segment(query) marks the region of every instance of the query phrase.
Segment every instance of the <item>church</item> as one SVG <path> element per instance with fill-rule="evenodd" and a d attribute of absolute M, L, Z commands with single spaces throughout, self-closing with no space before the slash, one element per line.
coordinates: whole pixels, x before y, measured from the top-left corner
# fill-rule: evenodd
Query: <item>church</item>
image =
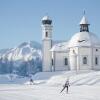
<path fill-rule="evenodd" d="M 52 40 L 52 29 L 53 31 L 52 21 L 49 16 L 44 16 L 42 19 L 42 50 L 43 54 L 42 69 L 44 71 L 60 71 L 77 70 L 75 71 L 82 70 L 100 70 L 100 42 L 98 38 L 94 33 L 90 32 L 89 27 L 90 24 L 89 24 L 87 19 L 85 15 L 84 15 L 80 22 L 80 29 L 78 33 L 75 33 L 69 41 L 67 41 L 59 43 L 54 43 L 54 40 Z"/>

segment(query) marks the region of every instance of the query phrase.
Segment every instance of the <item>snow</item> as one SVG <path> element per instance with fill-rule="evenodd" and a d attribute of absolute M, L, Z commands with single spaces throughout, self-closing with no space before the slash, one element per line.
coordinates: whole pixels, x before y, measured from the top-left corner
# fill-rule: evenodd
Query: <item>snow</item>
<path fill-rule="evenodd" d="M 44 20 L 51 20 L 49 16 L 45 16 L 41 19 Z"/>
<path fill-rule="evenodd" d="M 88 24 L 89 25 L 88 21 L 84 15 L 83 18 L 81 20 L 80 24 Z"/>
<path fill-rule="evenodd" d="M 0 50 L 0 73 L 12 73 L 16 71 L 17 74 L 21 74 L 21 76 L 23 72 L 25 76 L 26 75 L 28 75 L 26 74 L 30 72 L 30 70 L 29 65 L 31 68 L 33 73 L 34 73 L 41 70 L 42 64 L 42 53 L 41 44 L 34 41 L 30 41 L 28 42 L 24 42 L 18 46 L 14 48 L 8 49 Z M 26 69 L 27 67 L 28 69 L 29 70 L 25 71 Z M 24 68 L 25 70 L 21 70 Z M 10 72 L 11 71 L 13 72 Z"/>
<path fill-rule="evenodd" d="M 35 56 L 35 58 L 38 57 L 41 59 L 42 57 L 41 44 L 38 43 L 34 41 L 30 41 L 28 42 L 24 42 L 20 44 L 21 45 L 14 47 L 16 48 L 12 48 L 7 50 L 4 49 L 4 54 L 2 49 L 0 53 L 1 57 L 6 58 L 8 58 L 9 62 L 11 60 L 15 61 L 20 60 L 22 61 L 27 60 L 30 58 L 31 55 L 33 59 Z"/>
<path fill-rule="evenodd" d="M 4 85 L 0 86 L 0 100 L 74 100 L 72 99 L 77 100 L 100 100 L 99 94 L 100 92 L 100 87 L 83 86 L 82 87 L 78 86 L 74 86 L 70 87 L 70 89 L 69 94 L 66 94 L 65 91 L 61 93 L 60 92 L 62 88 L 60 87 L 52 87 L 44 86 L 40 86 L 30 85 L 32 86 L 22 85 L 24 86 L 15 85 L 9 86 Z"/>
<path fill-rule="evenodd" d="M 66 72 L 62 72 L 58 71 L 60 72 L 43 72 L 37 73 L 34 77 L 33 75 L 34 83 L 33 85 L 25 84 L 29 82 L 28 80 L 30 79 L 26 78 L 18 78 L 18 76 L 15 76 L 17 77 L 13 79 L 13 82 L 10 82 L 9 84 L 4 81 L 2 82 L 3 78 L 4 80 L 8 80 L 10 79 L 6 77 L 8 76 L 6 75 L 0 75 L 0 100 L 100 100 L 100 71 L 84 71 L 74 72 L 76 71 L 70 72 L 72 71 Z M 70 93 L 66 94 L 66 90 L 61 93 L 60 92 L 62 89 L 65 82 L 68 77 L 70 82 L 69 92 Z M 21 80 L 22 80 L 22 82 L 18 81 Z M 13 84 L 14 81 L 16 84 Z M 6 78 L 7 79 L 4 79 L 5 76 Z M 7 84 L 4 84 L 5 83 Z"/>
<path fill-rule="evenodd" d="M 22 77 L 15 74 L 6 74 L 4 75 L 0 75 L 0 84 L 23 84 L 28 80 L 30 79 L 26 77 Z"/>
<path fill-rule="evenodd" d="M 83 47 L 81 46 L 89 47 L 93 46 L 94 47 L 100 47 L 100 42 L 98 38 L 94 33 L 88 32 L 79 32 L 74 35 L 73 36 L 70 40 L 68 46 L 69 47 L 73 47 L 77 46 L 80 47 L 78 46 Z M 81 41 L 83 42 L 78 42 Z"/>
<path fill-rule="evenodd" d="M 53 46 L 50 51 L 66 51 L 64 52 L 69 51 L 68 48 L 68 42 L 61 42 L 63 43 L 58 43 Z"/>

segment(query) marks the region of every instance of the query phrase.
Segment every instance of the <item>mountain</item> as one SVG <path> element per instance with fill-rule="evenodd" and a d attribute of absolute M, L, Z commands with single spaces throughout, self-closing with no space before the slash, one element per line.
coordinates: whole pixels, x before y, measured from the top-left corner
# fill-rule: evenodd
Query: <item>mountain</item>
<path fill-rule="evenodd" d="M 4 49 L 0 50 L 0 56 L 4 58 L 8 58 L 9 62 L 11 60 L 15 61 L 18 60 L 27 60 L 38 57 L 41 58 L 42 58 L 41 46 L 42 45 L 34 41 L 29 41 L 31 42 L 24 42 L 22 43 L 18 46 L 14 48 L 8 49 Z"/>
<path fill-rule="evenodd" d="M 24 42 L 17 46 L 13 48 L 8 49 L 4 49 L 0 50 L 0 59 L 1 57 L 0 62 L 0 66 L 1 70 L 3 67 L 3 69 L 5 73 L 10 71 L 8 71 L 10 69 L 9 66 L 11 67 L 11 65 L 14 70 L 16 73 L 16 69 L 17 67 L 17 72 L 20 68 L 20 70 L 25 70 L 27 72 L 26 70 L 30 69 L 25 67 L 27 67 L 28 66 L 35 67 L 34 71 L 34 73 L 36 69 L 41 66 L 42 68 L 42 57 L 41 44 L 38 43 L 38 42 L 32 41 L 28 41 L 30 42 Z M 6 66 L 6 67 L 4 70 L 4 66 Z M 5 71 L 6 69 L 7 67 L 7 71 L 6 71 Z M 2 74 L 2 70 L 0 71 Z M 31 63 L 30 65 L 28 64 Z M 22 67 L 23 65 L 23 67 L 22 69 Z M 25 68 L 27 69 L 23 69 Z"/>

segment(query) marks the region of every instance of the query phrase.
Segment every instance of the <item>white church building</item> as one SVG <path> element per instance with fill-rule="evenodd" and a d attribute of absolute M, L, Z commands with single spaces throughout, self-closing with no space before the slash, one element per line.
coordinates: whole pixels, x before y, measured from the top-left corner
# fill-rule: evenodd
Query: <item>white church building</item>
<path fill-rule="evenodd" d="M 42 41 L 43 61 L 42 68 L 43 66 L 43 71 L 57 71 L 74 70 L 100 70 L 100 41 L 97 36 L 89 31 L 89 25 L 90 25 L 87 20 L 85 16 L 86 15 L 84 15 L 80 23 L 80 32 L 74 34 L 70 40 L 65 42 L 57 43 L 55 44 L 52 39 L 52 30 L 53 26 L 52 25 L 52 21 L 48 16 L 44 16 L 42 19 Z"/>

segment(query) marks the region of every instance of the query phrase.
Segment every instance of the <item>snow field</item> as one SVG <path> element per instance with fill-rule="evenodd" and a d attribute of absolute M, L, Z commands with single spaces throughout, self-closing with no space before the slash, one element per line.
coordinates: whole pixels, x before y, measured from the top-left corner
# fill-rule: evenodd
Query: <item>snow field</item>
<path fill-rule="evenodd" d="M 28 78 L 18 77 L 19 76 L 14 77 L 12 81 L 10 79 L 8 75 L 0 75 L 0 100 L 100 100 L 100 71 L 82 71 L 78 72 L 72 71 L 74 72 L 68 71 L 70 72 L 43 72 L 37 73 L 37 74 L 33 76 L 34 83 L 33 85 L 29 85 L 29 80 Z M 68 77 L 71 85 L 69 88 L 69 92 L 70 93 L 66 94 L 66 90 L 64 90 L 61 94 L 60 92 L 62 89 L 65 82 Z"/>
<path fill-rule="evenodd" d="M 30 85 L 12 85 L 8 86 L 10 85 L 6 85 L 4 86 L 1 88 L 1 86 L 0 85 L 1 90 L 0 88 L 1 93 L 0 91 L 0 100 L 100 100 L 100 95 L 99 97 L 100 91 L 100 87 L 98 86 L 71 86 L 68 94 L 66 94 L 66 91 L 63 91 L 61 94 L 60 92 L 62 88 L 63 87 L 55 87 L 40 85 L 41 86 L 34 85 L 28 86 Z"/>

